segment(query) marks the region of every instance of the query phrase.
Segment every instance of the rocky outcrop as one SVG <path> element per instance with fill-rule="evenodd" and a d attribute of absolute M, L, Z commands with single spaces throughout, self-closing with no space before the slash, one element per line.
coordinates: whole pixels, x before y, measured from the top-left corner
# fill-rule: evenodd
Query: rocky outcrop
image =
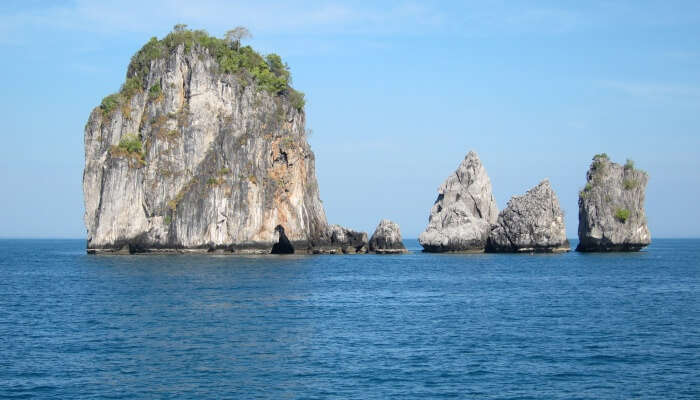
<path fill-rule="evenodd" d="M 438 190 L 438 196 L 431 210 L 428 227 L 419 237 L 419 242 L 426 252 L 478 252 L 483 251 L 486 245 L 491 225 L 496 222 L 498 215 L 498 209 L 492 191 L 491 183 L 485 169 L 476 153 L 471 150 L 454 173 L 450 175 Z"/>
<path fill-rule="evenodd" d="M 160 42 L 154 39 L 132 58 L 126 82 L 119 93 L 107 97 L 92 112 L 85 127 L 85 165 L 83 181 L 88 252 L 213 251 L 242 253 L 313 252 L 319 249 L 356 247 L 358 240 L 352 231 L 343 231 L 344 239 L 337 228 L 328 226 L 315 175 L 314 156 L 306 139 L 303 97 L 287 85 L 288 74 L 277 56 L 264 59 L 248 47 L 237 49 L 233 57 L 220 62 L 218 56 L 235 51 L 221 40 L 209 38 L 201 31 L 173 32 Z M 254 74 L 244 68 L 232 73 L 226 70 L 236 67 L 235 61 L 245 57 L 259 64 Z"/>
<path fill-rule="evenodd" d="M 492 226 L 486 250 L 490 252 L 565 252 L 571 250 L 566 235 L 564 215 L 560 207 L 558 199 L 547 178 L 539 184 L 521 196 L 515 196 L 508 202 L 507 206 L 499 215 L 496 224 Z"/>
<path fill-rule="evenodd" d="M 398 224 L 386 219 L 382 219 L 376 229 L 369 241 L 369 250 L 378 254 L 389 254 L 406 253 L 408 252 L 404 246 Z"/>
<path fill-rule="evenodd" d="M 624 166 L 610 161 L 606 154 L 600 154 L 595 156 L 587 174 L 587 184 L 579 194 L 579 243 L 576 250 L 585 252 L 628 251 L 637 251 L 651 243 L 651 238 L 644 209 L 645 193 L 648 177 L 647 173 L 634 168 L 634 163 L 629 160 Z"/>
<path fill-rule="evenodd" d="M 353 230 L 337 225 L 333 225 L 329 226 L 330 238 L 329 243 L 318 246 L 314 249 L 314 253 L 335 254 L 361 254 L 368 253 L 368 237 L 367 233 Z"/>

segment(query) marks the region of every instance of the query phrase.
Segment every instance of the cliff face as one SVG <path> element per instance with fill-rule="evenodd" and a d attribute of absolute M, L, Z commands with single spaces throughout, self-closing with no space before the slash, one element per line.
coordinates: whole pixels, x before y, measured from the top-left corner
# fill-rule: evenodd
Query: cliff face
<path fill-rule="evenodd" d="M 576 251 L 637 251 L 651 242 L 651 236 L 647 224 L 644 206 L 645 191 L 649 176 L 643 171 L 637 170 L 630 161 L 624 166 L 611 162 L 605 154 L 595 156 L 587 174 L 587 184 L 579 195 L 579 244 Z"/>
<path fill-rule="evenodd" d="M 560 207 L 558 199 L 548 180 L 545 180 L 521 196 L 515 196 L 508 202 L 507 206 L 499 215 L 497 222 L 492 228 L 488 240 L 487 251 L 494 252 L 563 252 L 568 251 L 570 247 L 566 235 L 564 215 Z"/>
<path fill-rule="evenodd" d="M 490 180 L 483 165 L 475 152 L 470 151 L 454 173 L 450 175 L 438 190 L 438 197 L 431 210 L 428 227 L 419 237 L 419 242 L 427 252 L 469 251 L 483 251 L 486 245 L 491 224 L 495 223 L 498 216 L 498 210 L 493 194 Z"/>
<path fill-rule="evenodd" d="M 250 76 L 221 73 L 217 60 L 205 47 L 180 44 L 163 57 L 151 60 L 148 72 L 139 78 L 143 83 L 114 105 L 108 102 L 93 110 L 85 127 L 85 166 L 83 183 L 89 251 L 141 251 L 179 249 L 194 249 L 269 253 L 275 244 L 286 241 L 297 251 L 309 251 L 330 242 L 330 235 L 315 176 L 314 155 L 306 141 L 304 112 L 283 92 L 275 94 L 260 89 Z"/>

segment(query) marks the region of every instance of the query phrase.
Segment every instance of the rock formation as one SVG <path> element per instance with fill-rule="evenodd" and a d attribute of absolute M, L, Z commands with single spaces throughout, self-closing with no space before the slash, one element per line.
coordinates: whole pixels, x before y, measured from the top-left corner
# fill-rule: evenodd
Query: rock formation
<path fill-rule="evenodd" d="M 515 196 L 509 200 L 506 208 L 500 212 L 496 224 L 492 226 L 486 250 L 490 252 L 562 252 L 569 251 L 570 247 L 566 236 L 564 215 L 560 207 L 558 199 L 548 180 L 546 179 L 539 184 L 521 196 Z"/>
<path fill-rule="evenodd" d="M 328 226 L 315 175 L 314 156 L 306 140 L 303 95 L 289 86 L 289 72 L 276 54 L 262 58 L 249 47 L 235 47 L 220 39 L 212 38 L 202 31 L 176 31 L 161 40 L 153 39 L 131 59 L 126 81 L 119 93 L 108 96 L 93 110 L 85 127 L 85 165 L 83 183 L 88 252 L 207 251 L 254 253 L 287 252 L 333 252 L 336 248 L 356 247 L 355 236 L 342 228 Z"/>
<path fill-rule="evenodd" d="M 438 190 L 438 196 L 431 210 L 428 227 L 419 237 L 419 242 L 427 252 L 476 252 L 483 251 L 487 242 L 491 224 L 495 223 L 498 216 L 498 209 L 493 195 L 490 180 L 476 152 L 470 151 L 454 173 L 450 175 Z"/>
<path fill-rule="evenodd" d="M 352 230 L 336 225 L 332 225 L 329 227 L 330 231 L 330 242 L 326 245 L 320 246 L 313 251 L 316 253 L 342 254 L 368 253 L 368 238 L 367 233 Z"/>
<path fill-rule="evenodd" d="M 406 253 L 408 252 L 404 246 L 398 224 L 386 219 L 382 219 L 376 229 L 369 241 L 369 250 L 378 254 L 387 254 Z"/>
<path fill-rule="evenodd" d="M 634 163 L 629 160 L 624 166 L 610 161 L 606 154 L 600 154 L 595 156 L 588 172 L 586 185 L 579 195 L 579 226 L 578 230 L 579 242 L 576 250 L 588 252 L 599 251 L 637 251 L 651 243 L 651 236 L 647 224 L 644 206 L 646 186 L 648 182 L 648 176 L 646 172 L 634 168 Z"/>

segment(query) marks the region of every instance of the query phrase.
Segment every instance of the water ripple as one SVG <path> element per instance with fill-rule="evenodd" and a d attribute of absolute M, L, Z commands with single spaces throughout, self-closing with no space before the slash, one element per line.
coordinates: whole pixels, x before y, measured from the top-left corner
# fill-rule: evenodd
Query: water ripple
<path fill-rule="evenodd" d="M 501 255 L 436 255 L 416 253 L 398 256 L 236 257 L 213 256 L 153 256 L 96 257 L 83 254 L 84 241 L 0 241 L 0 398 L 204 398 L 289 399 L 366 398 L 599 399 L 603 398 L 700 399 L 700 240 L 657 240 L 647 251 L 633 254 L 567 254 L 555 256 Z"/>

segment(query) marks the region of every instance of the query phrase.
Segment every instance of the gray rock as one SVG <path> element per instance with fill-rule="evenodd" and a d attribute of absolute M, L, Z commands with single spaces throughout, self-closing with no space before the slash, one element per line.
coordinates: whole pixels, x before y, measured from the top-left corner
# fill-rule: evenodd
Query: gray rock
<path fill-rule="evenodd" d="M 651 236 L 647 224 L 644 205 L 646 186 L 648 182 L 648 176 L 646 172 L 634 168 L 633 163 L 629 162 L 624 166 L 610 161 L 606 154 L 595 155 L 587 175 L 587 184 L 579 194 L 579 226 L 578 230 L 579 242 L 576 250 L 586 252 L 627 251 L 637 251 L 651 243 Z"/>
<path fill-rule="evenodd" d="M 369 250 L 378 254 L 385 254 L 408 253 L 403 243 L 400 231 L 399 225 L 387 219 L 382 219 L 370 239 L 369 244 Z"/>
<path fill-rule="evenodd" d="M 485 169 L 476 153 L 471 150 L 454 173 L 450 175 L 438 190 L 438 197 L 431 210 L 428 227 L 419 237 L 419 242 L 427 252 L 478 252 L 483 251 L 486 245 L 491 224 L 496 222 L 498 215 L 498 209 L 492 191 L 491 183 Z"/>
<path fill-rule="evenodd" d="M 558 199 L 547 178 L 539 184 L 521 196 L 515 196 L 509 200 L 507 206 L 499 215 L 496 224 L 492 226 L 486 250 L 490 252 L 565 252 L 571 250 L 566 235 L 564 215 L 560 207 Z"/>
<path fill-rule="evenodd" d="M 196 43 L 187 50 L 182 44 L 163 57 L 152 60 L 143 87 L 111 110 L 95 107 L 85 127 L 85 164 L 83 183 L 88 252 L 201 252 L 270 253 L 275 245 L 286 252 L 290 245 L 295 252 L 312 252 L 317 247 L 330 246 L 334 230 L 328 226 L 315 175 L 314 156 L 306 139 L 304 111 L 296 108 L 286 94 L 275 95 L 257 87 L 254 81 L 243 76 L 220 73 L 216 59 Z M 143 148 L 142 152 L 125 150 L 120 144 L 129 138 Z"/>
<path fill-rule="evenodd" d="M 368 237 L 367 233 L 353 230 L 337 225 L 333 225 L 329 226 L 330 238 L 329 243 L 318 246 L 317 253 L 341 254 L 361 254 L 368 253 Z"/>

